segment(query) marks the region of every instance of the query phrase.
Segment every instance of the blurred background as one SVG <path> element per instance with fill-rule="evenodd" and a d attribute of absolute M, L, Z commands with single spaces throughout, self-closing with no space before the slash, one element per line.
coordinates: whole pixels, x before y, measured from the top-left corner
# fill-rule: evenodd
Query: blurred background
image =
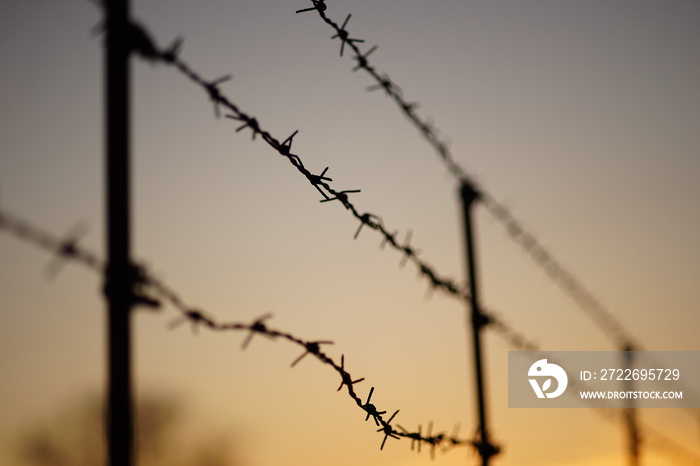
<path fill-rule="evenodd" d="M 329 0 L 327 14 L 339 24 L 352 12 L 347 29 L 364 51 L 379 44 L 369 61 L 399 85 L 408 101 L 422 103 L 417 113 L 435 123 L 459 162 L 581 279 L 648 351 L 698 351 L 700 199 L 700 108 L 699 3 L 690 0 L 605 2 Z M 373 405 L 390 412 L 401 409 L 394 421 L 412 431 L 433 421 L 433 431 L 472 437 L 477 430 L 470 345 L 464 304 L 438 292 L 426 298 L 427 284 L 395 251 L 378 249 L 382 238 L 367 228 L 353 241 L 358 224 L 339 203 L 319 203 L 320 194 L 271 148 L 229 119 L 216 120 L 207 95 L 175 71 L 136 60 L 133 73 L 133 254 L 191 303 L 222 321 L 248 322 L 271 311 L 269 325 L 308 340 L 333 340 L 324 350 L 364 382 L 355 387 L 363 400 L 374 385 Z M 294 14 L 312 2 L 133 0 L 133 13 L 163 45 L 184 36 L 181 57 L 210 80 L 233 73 L 220 90 L 281 141 L 297 129 L 293 150 L 314 174 L 328 167 L 335 189 L 362 189 L 350 198 L 360 211 L 376 213 L 402 240 L 411 229 L 413 246 L 439 273 L 464 283 L 464 246 L 456 183 L 426 143 L 381 91 L 365 92 L 374 83 L 363 71 L 351 72 L 356 63 L 315 13 Z M 408 440 L 389 440 L 380 452 L 382 435 L 338 386 L 338 375 L 311 357 L 290 368 L 300 349 L 285 342 L 255 338 L 245 352 L 239 349 L 245 335 L 167 328 L 179 314 L 167 308 L 159 312 L 137 310 L 134 321 L 134 367 L 140 410 L 162 421 L 143 442 L 157 449 L 140 453 L 143 463 L 239 465 L 416 465 L 430 462 L 429 451 L 412 452 Z M 101 12 L 89 1 L 31 2 L 4 0 L 0 8 L 0 206 L 62 236 L 80 226 L 86 233 L 79 244 L 104 255 L 102 41 L 95 33 Z M 105 387 L 105 314 L 100 277 L 69 262 L 52 278 L 53 257 L 0 231 L 0 464 L 51 464 L 51 458 L 80 451 Z M 617 350 L 613 342 L 545 275 L 482 207 L 477 207 L 476 234 L 483 304 L 547 350 Z M 621 465 L 627 462 L 625 429 L 586 409 L 509 409 L 507 401 L 507 343 L 486 330 L 485 349 L 490 427 L 504 453 L 493 462 L 502 465 Z M 639 411 L 640 420 L 700 456 L 698 415 L 678 408 Z M 678 451 L 648 442 L 642 447 L 644 465 L 682 465 Z M 476 464 L 476 454 L 463 448 L 435 455 L 435 465 Z"/>

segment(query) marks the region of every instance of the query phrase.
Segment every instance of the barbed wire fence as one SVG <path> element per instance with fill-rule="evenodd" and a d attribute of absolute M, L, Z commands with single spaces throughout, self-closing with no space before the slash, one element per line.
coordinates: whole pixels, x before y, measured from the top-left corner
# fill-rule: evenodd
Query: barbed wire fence
<path fill-rule="evenodd" d="M 468 304 L 472 296 L 454 281 L 439 273 L 431 264 L 419 257 L 419 250 L 412 245 L 410 231 L 402 242 L 398 237 L 398 231 L 386 227 L 380 215 L 359 210 L 351 200 L 349 194 L 358 193 L 359 189 L 340 190 L 333 187 L 328 166 L 317 175 L 306 168 L 300 156 L 291 152 L 297 130 L 281 142 L 262 127 L 256 118 L 242 110 L 221 92 L 219 85 L 230 79 L 230 75 L 208 81 L 179 57 L 182 41 L 178 39 L 166 48 L 159 48 L 144 26 L 132 21 L 129 25 L 130 52 L 146 60 L 172 66 L 204 91 L 212 103 L 217 118 L 225 111 L 225 117 L 239 123 L 236 132 L 249 131 L 253 139 L 260 138 L 287 160 L 323 197 L 320 202 L 338 201 L 359 223 L 354 238 L 366 227 L 380 235 L 382 249 L 387 245 L 401 255 L 401 266 L 412 263 L 431 291 L 438 291 Z M 167 303 L 182 314 L 180 318 L 167 324 L 170 329 L 189 321 L 193 330 L 204 328 L 213 331 L 230 331 L 249 332 L 241 345 L 244 350 L 256 334 L 273 339 L 285 340 L 304 350 L 291 364 L 292 368 L 307 355 L 311 355 L 337 372 L 342 379 L 338 391 L 345 387 L 349 396 L 365 414 L 365 422 L 372 418 L 383 438 L 379 449 L 383 449 L 388 438 L 411 438 L 411 448 L 428 446 L 433 457 L 436 450 L 446 450 L 459 445 L 481 450 L 479 438 L 462 438 L 444 433 L 432 434 L 432 422 L 424 435 L 420 426 L 417 431 L 411 432 L 393 421 L 399 410 L 386 419 L 388 411 L 379 409 L 370 402 L 375 387 L 370 388 L 365 402 L 356 392 L 354 386 L 365 378 L 354 378 L 345 368 L 344 354 L 339 364 L 321 350 L 321 346 L 332 341 L 308 341 L 283 331 L 270 328 L 266 322 L 272 316 L 267 314 L 250 323 L 218 322 L 210 313 L 187 304 L 176 291 L 154 276 L 144 266 L 132 263 L 131 281 L 133 304 L 155 308 Z M 364 69 L 378 82 L 367 90 L 382 90 L 394 100 L 440 155 L 448 170 L 463 183 L 470 183 L 478 189 L 481 201 L 495 217 L 503 223 L 510 235 L 560 286 L 564 287 L 601 328 L 619 343 L 637 349 L 641 348 L 609 311 L 522 226 L 509 211 L 472 180 L 456 161 L 434 127 L 421 119 L 416 113 L 417 104 L 405 102 L 401 89 L 384 74 L 379 74 L 367 59 L 376 49 L 375 45 L 363 54 L 356 44 L 364 41 L 350 36 L 346 29 L 350 15 L 340 27 L 325 15 L 326 5 L 324 0 L 312 0 L 313 6 L 296 12 L 317 11 L 323 20 L 336 30 L 335 37 L 341 40 L 341 57 L 346 46 L 353 50 L 358 65 L 353 70 Z M 78 262 L 100 275 L 107 281 L 109 275 L 106 263 L 96 255 L 80 247 L 74 237 L 59 239 L 0 208 L 0 229 L 51 253 L 60 258 Z M 541 351 L 540 347 L 492 311 L 482 310 L 483 324 L 499 335 L 512 348 L 525 351 Z M 649 446 L 689 464 L 700 464 L 700 457 L 666 436 L 648 426 L 644 426 L 644 437 L 650 440 Z M 618 416 L 605 416 L 612 419 Z"/>
<path fill-rule="evenodd" d="M 284 340 L 304 350 L 289 365 L 294 367 L 309 354 L 336 372 L 340 377 L 339 391 L 345 387 L 347 394 L 363 412 L 367 422 L 371 417 L 382 436 L 379 450 L 383 449 L 388 438 L 411 440 L 411 450 L 421 451 L 421 446 L 429 447 L 431 459 L 439 452 L 445 453 L 456 447 L 466 447 L 478 452 L 480 447 L 478 438 L 458 437 L 457 433 L 448 434 L 446 430 L 432 433 L 433 422 L 429 422 L 424 433 L 421 425 L 413 432 L 400 425 L 391 423 L 401 410 L 397 410 L 386 420 L 387 411 L 370 403 L 375 387 L 369 389 L 366 401 L 356 392 L 354 385 L 364 381 L 365 377 L 355 378 L 345 367 L 345 355 L 341 355 L 340 364 L 321 350 L 321 345 L 334 343 L 327 340 L 309 341 L 284 331 L 272 328 L 267 324 L 273 314 L 266 314 L 249 323 L 237 322 L 219 322 L 210 311 L 189 304 L 176 290 L 154 275 L 145 265 L 134 262 L 134 295 L 136 303 L 151 309 L 159 308 L 167 304 L 181 315 L 165 324 L 172 330 L 186 323 L 190 324 L 192 332 L 196 333 L 201 328 L 214 332 L 248 332 L 241 345 L 242 350 L 246 349 L 256 334 L 272 340 Z M 98 255 L 80 246 L 77 239 L 72 235 L 62 238 L 48 232 L 4 209 L 0 209 L 0 230 L 50 254 L 59 266 L 64 261 L 71 261 L 83 266 L 105 279 L 107 273 L 106 264 Z M 686 448 L 677 441 L 648 424 L 643 424 L 643 437 L 649 447 L 683 464 L 700 464 L 700 456 Z M 494 326 L 507 344 L 515 350 L 532 351 L 545 358 L 550 357 L 539 346 L 499 321 L 495 321 Z M 593 411 L 607 421 L 615 423 L 624 421 L 624 415 L 617 410 L 595 407 Z"/>

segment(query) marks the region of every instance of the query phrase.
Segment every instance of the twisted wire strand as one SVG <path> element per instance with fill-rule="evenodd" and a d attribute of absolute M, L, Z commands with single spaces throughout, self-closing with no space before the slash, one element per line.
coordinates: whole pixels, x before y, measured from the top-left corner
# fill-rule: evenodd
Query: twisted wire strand
<path fill-rule="evenodd" d="M 149 276 L 148 282 L 158 294 L 182 314 L 182 318 L 170 323 L 170 328 L 179 325 L 186 321 L 190 322 L 194 330 L 198 327 L 204 327 L 213 331 L 249 331 L 240 348 L 246 349 L 256 333 L 274 339 L 281 338 L 303 348 L 304 352 L 291 363 L 291 367 L 296 366 L 306 355 L 311 355 L 323 363 L 334 369 L 341 377 L 341 381 L 337 391 L 345 387 L 348 394 L 358 407 L 366 413 L 365 420 L 373 419 L 376 427 L 384 436 L 380 448 L 383 449 L 388 438 L 410 438 L 412 442 L 412 450 L 415 442 L 429 445 L 433 451 L 438 447 L 444 448 L 459 446 L 466 446 L 479 447 L 476 440 L 461 439 L 456 436 L 449 436 L 444 433 L 421 435 L 420 429 L 416 432 L 410 432 L 399 426 L 399 431 L 391 424 L 394 418 L 399 413 L 398 409 L 387 419 L 385 410 L 381 410 L 370 402 L 375 388 L 371 386 L 366 402 L 355 391 L 355 384 L 362 382 L 366 378 L 354 378 L 345 367 L 345 356 L 341 356 L 340 364 L 321 350 L 321 345 L 334 343 L 330 341 L 307 341 L 286 332 L 270 328 L 266 322 L 273 314 L 263 315 L 250 324 L 234 322 L 218 322 L 207 313 L 199 309 L 187 306 L 182 298 L 172 289 L 156 278 Z"/>
<path fill-rule="evenodd" d="M 368 91 L 383 90 L 385 95 L 393 101 L 404 115 L 417 129 L 437 154 L 449 173 L 461 183 L 469 183 L 479 194 L 481 200 L 489 213 L 503 225 L 512 240 L 522 248 L 538 266 L 578 304 L 582 311 L 586 313 L 602 331 L 615 341 L 618 347 L 630 346 L 642 350 L 640 346 L 607 307 L 602 304 L 580 280 L 557 260 L 534 234 L 526 229 L 507 207 L 487 191 L 457 161 L 445 139 L 440 136 L 438 130 L 429 120 L 421 118 L 416 111 L 419 104 L 406 100 L 400 87 L 385 73 L 380 72 L 369 60 L 369 56 L 377 50 L 377 44 L 363 53 L 358 44 L 365 43 L 363 39 L 351 38 L 347 26 L 351 15 L 349 14 L 341 26 L 326 15 L 327 5 L 325 0 L 312 0 L 313 7 L 297 10 L 296 13 L 316 11 L 324 22 L 335 30 L 336 34 L 330 38 L 341 40 L 340 54 L 342 57 L 346 46 L 353 51 L 353 59 L 358 62 L 353 71 L 361 69 L 371 76 L 375 83 L 367 88 Z"/>

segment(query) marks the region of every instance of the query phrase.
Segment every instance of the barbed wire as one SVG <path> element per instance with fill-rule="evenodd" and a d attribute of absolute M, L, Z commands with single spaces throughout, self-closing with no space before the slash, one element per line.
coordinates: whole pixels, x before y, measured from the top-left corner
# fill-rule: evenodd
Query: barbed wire
<path fill-rule="evenodd" d="M 187 306 L 177 293 L 158 280 L 150 277 L 149 282 L 161 297 L 182 313 L 182 317 L 170 323 L 170 327 L 173 328 L 187 321 L 191 323 L 193 331 L 202 326 L 213 331 L 231 331 L 240 330 L 249 332 L 242 344 L 241 349 L 246 349 L 256 333 L 272 339 L 281 338 L 302 347 L 304 351 L 289 366 L 294 367 L 309 354 L 334 369 L 342 378 L 337 391 L 345 387 L 348 394 L 358 407 L 365 412 L 365 422 L 371 418 L 384 436 L 379 449 L 383 449 L 388 438 L 410 438 L 412 449 L 415 443 L 430 445 L 432 457 L 439 446 L 443 451 L 456 446 L 468 446 L 478 449 L 480 446 L 478 440 L 459 439 L 456 435 L 448 436 L 445 432 L 433 435 L 429 430 L 426 435 L 422 435 L 420 425 L 416 432 L 411 432 L 396 423 L 398 430 L 391 424 L 400 410 L 396 409 L 390 417 L 386 419 L 387 410 L 381 410 L 371 402 L 375 387 L 371 387 L 365 401 L 356 393 L 354 385 L 366 379 L 353 377 L 345 367 L 345 356 L 341 355 L 340 365 L 320 349 L 321 345 L 334 343 L 328 340 L 307 341 L 286 332 L 269 328 L 266 322 L 273 314 L 266 314 L 258 318 L 251 324 L 218 322 L 202 310 Z"/>
<path fill-rule="evenodd" d="M 332 368 L 340 375 L 341 381 L 337 391 L 345 387 L 349 396 L 365 414 L 365 422 L 371 418 L 384 436 L 380 448 L 383 449 L 388 438 L 410 438 L 412 450 L 416 443 L 429 445 L 433 457 L 437 448 L 446 451 L 453 447 L 464 446 L 480 448 L 478 439 L 471 440 L 444 433 L 431 434 L 432 422 L 425 436 L 421 432 L 421 426 L 414 433 L 397 424 L 395 428 L 392 422 L 399 412 L 397 409 L 387 420 L 385 410 L 381 410 L 371 402 L 375 387 L 371 387 L 365 402 L 355 390 L 355 384 L 362 382 L 366 378 L 355 378 L 345 367 L 345 355 L 341 356 L 340 364 L 321 350 L 321 345 L 334 344 L 328 340 L 307 341 L 288 332 L 270 328 L 267 323 L 273 314 L 266 314 L 256 319 L 252 323 L 230 322 L 219 322 L 203 309 L 188 304 L 175 289 L 156 277 L 144 266 L 134 263 L 132 267 L 139 272 L 132 277 L 134 303 L 151 307 L 160 307 L 163 301 L 169 304 L 182 315 L 167 324 L 168 329 L 173 329 L 189 321 L 194 333 L 202 327 L 215 332 L 232 331 L 241 331 L 248 332 L 241 346 L 242 351 L 247 348 L 255 335 L 261 335 L 273 340 L 282 339 L 301 347 L 304 351 L 290 365 L 294 368 L 305 356 L 310 355 Z M 48 233 L 20 218 L 5 211 L 0 211 L 0 229 L 18 238 L 50 253 L 61 259 L 75 261 L 108 280 L 106 264 L 94 254 L 81 246 L 72 238 L 63 240 Z"/>
<path fill-rule="evenodd" d="M 364 53 L 357 44 L 365 43 L 364 39 L 351 38 L 347 26 L 352 14 L 348 14 L 341 26 L 326 15 L 327 5 L 325 0 L 312 0 L 313 7 L 296 10 L 300 13 L 316 11 L 324 22 L 337 32 L 330 38 L 341 40 L 340 56 L 342 57 L 346 46 L 351 49 L 357 62 L 352 71 L 363 70 L 374 79 L 375 84 L 367 87 L 368 91 L 383 90 L 385 95 L 393 101 L 404 115 L 417 129 L 437 154 L 450 174 L 461 182 L 470 184 L 479 195 L 482 202 L 491 215 L 503 224 L 511 239 L 522 247 L 540 268 L 573 299 L 595 324 L 615 341 L 618 347 L 630 346 L 642 350 L 640 346 L 607 307 L 602 304 L 574 274 L 564 267 L 533 233 L 527 230 L 508 208 L 487 191 L 459 164 L 449 148 L 449 143 L 439 135 L 438 130 L 430 120 L 421 118 L 416 111 L 420 104 L 405 99 L 401 87 L 385 73 L 379 71 L 369 62 L 369 56 L 377 50 L 378 46 L 374 45 Z"/>

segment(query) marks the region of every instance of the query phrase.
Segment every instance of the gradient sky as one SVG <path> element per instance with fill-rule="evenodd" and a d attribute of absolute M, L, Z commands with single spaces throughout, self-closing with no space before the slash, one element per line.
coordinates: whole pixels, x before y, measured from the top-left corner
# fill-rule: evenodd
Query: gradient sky
<path fill-rule="evenodd" d="M 459 161 L 601 299 L 647 350 L 698 350 L 700 200 L 700 54 L 700 4 L 695 1 L 462 1 L 329 0 L 327 14 L 340 24 L 350 12 L 349 35 L 367 40 L 361 50 L 379 44 L 370 61 L 401 87 L 407 100 L 420 102 L 419 115 L 432 118 Z M 457 422 L 464 437 L 477 429 L 463 304 L 438 293 L 425 300 L 426 284 L 411 266 L 399 270 L 400 255 L 379 248 L 380 237 L 367 229 L 353 242 L 357 222 L 337 203 L 319 204 L 319 194 L 285 160 L 227 119 L 216 120 L 206 95 L 172 69 L 137 62 L 134 67 L 133 156 L 134 254 L 190 302 L 224 321 L 246 321 L 274 312 L 270 325 L 309 340 L 334 340 L 327 353 L 338 360 L 343 353 L 352 376 L 367 378 L 356 387 L 363 398 L 374 385 L 373 403 L 391 412 L 401 410 L 395 421 L 410 429 L 433 420 L 436 431 L 450 431 Z M 456 185 L 429 147 L 381 92 L 367 93 L 370 77 L 350 71 L 355 63 L 315 13 L 293 14 L 311 2 L 138 0 L 132 10 L 163 45 L 183 35 L 182 58 L 207 77 L 235 76 L 220 89 L 280 140 L 299 129 L 293 148 L 315 174 L 327 167 L 337 189 L 362 189 L 351 198 L 360 210 L 379 214 L 390 230 L 413 231 L 413 244 L 441 274 L 464 279 L 461 221 Z M 258 338 L 242 353 L 242 335 L 166 329 L 177 314 L 170 308 L 158 313 L 138 311 L 134 323 L 136 389 L 174 392 L 195 408 L 200 429 L 224 429 L 236 438 L 235 447 L 247 466 L 351 464 L 410 466 L 429 463 L 429 454 L 411 452 L 408 441 L 389 441 L 380 453 L 381 436 L 346 394 L 337 393 L 338 375 L 310 357 L 290 369 L 299 348 Z M 0 206 L 61 235 L 82 221 L 90 228 L 81 245 L 103 253 L 102 44 L 91 31 L 101 17 L 91 2 L 34 2 L 3 0 L 0 9 Z M 69 263 L 53 281 L 45 276 L 51 257 L 0 231 L 0 463 L 6 464 L 17 433 L 47 418 L 75 397 L 104 387 L 104 309 L 98 276 Z M 483 208 L 476 219 L 483 303 L 548 350 L 615 350 L 613 343 L 531 261 Z M 588 410 L 508 410 L 506 378 L 507 344 L 488 332 L 486 350 L 492 433 L 506 450 L 497 465 L 616 465 L 624 462 L 624 431 Z M 679 410 L 647 410 L 640 417 L 697 453 L 700 423 Z M 465 464 L 465 449 L 438 455 L 435 465 Z M 646 465 L 678 464 L 645 449 Z"/>

